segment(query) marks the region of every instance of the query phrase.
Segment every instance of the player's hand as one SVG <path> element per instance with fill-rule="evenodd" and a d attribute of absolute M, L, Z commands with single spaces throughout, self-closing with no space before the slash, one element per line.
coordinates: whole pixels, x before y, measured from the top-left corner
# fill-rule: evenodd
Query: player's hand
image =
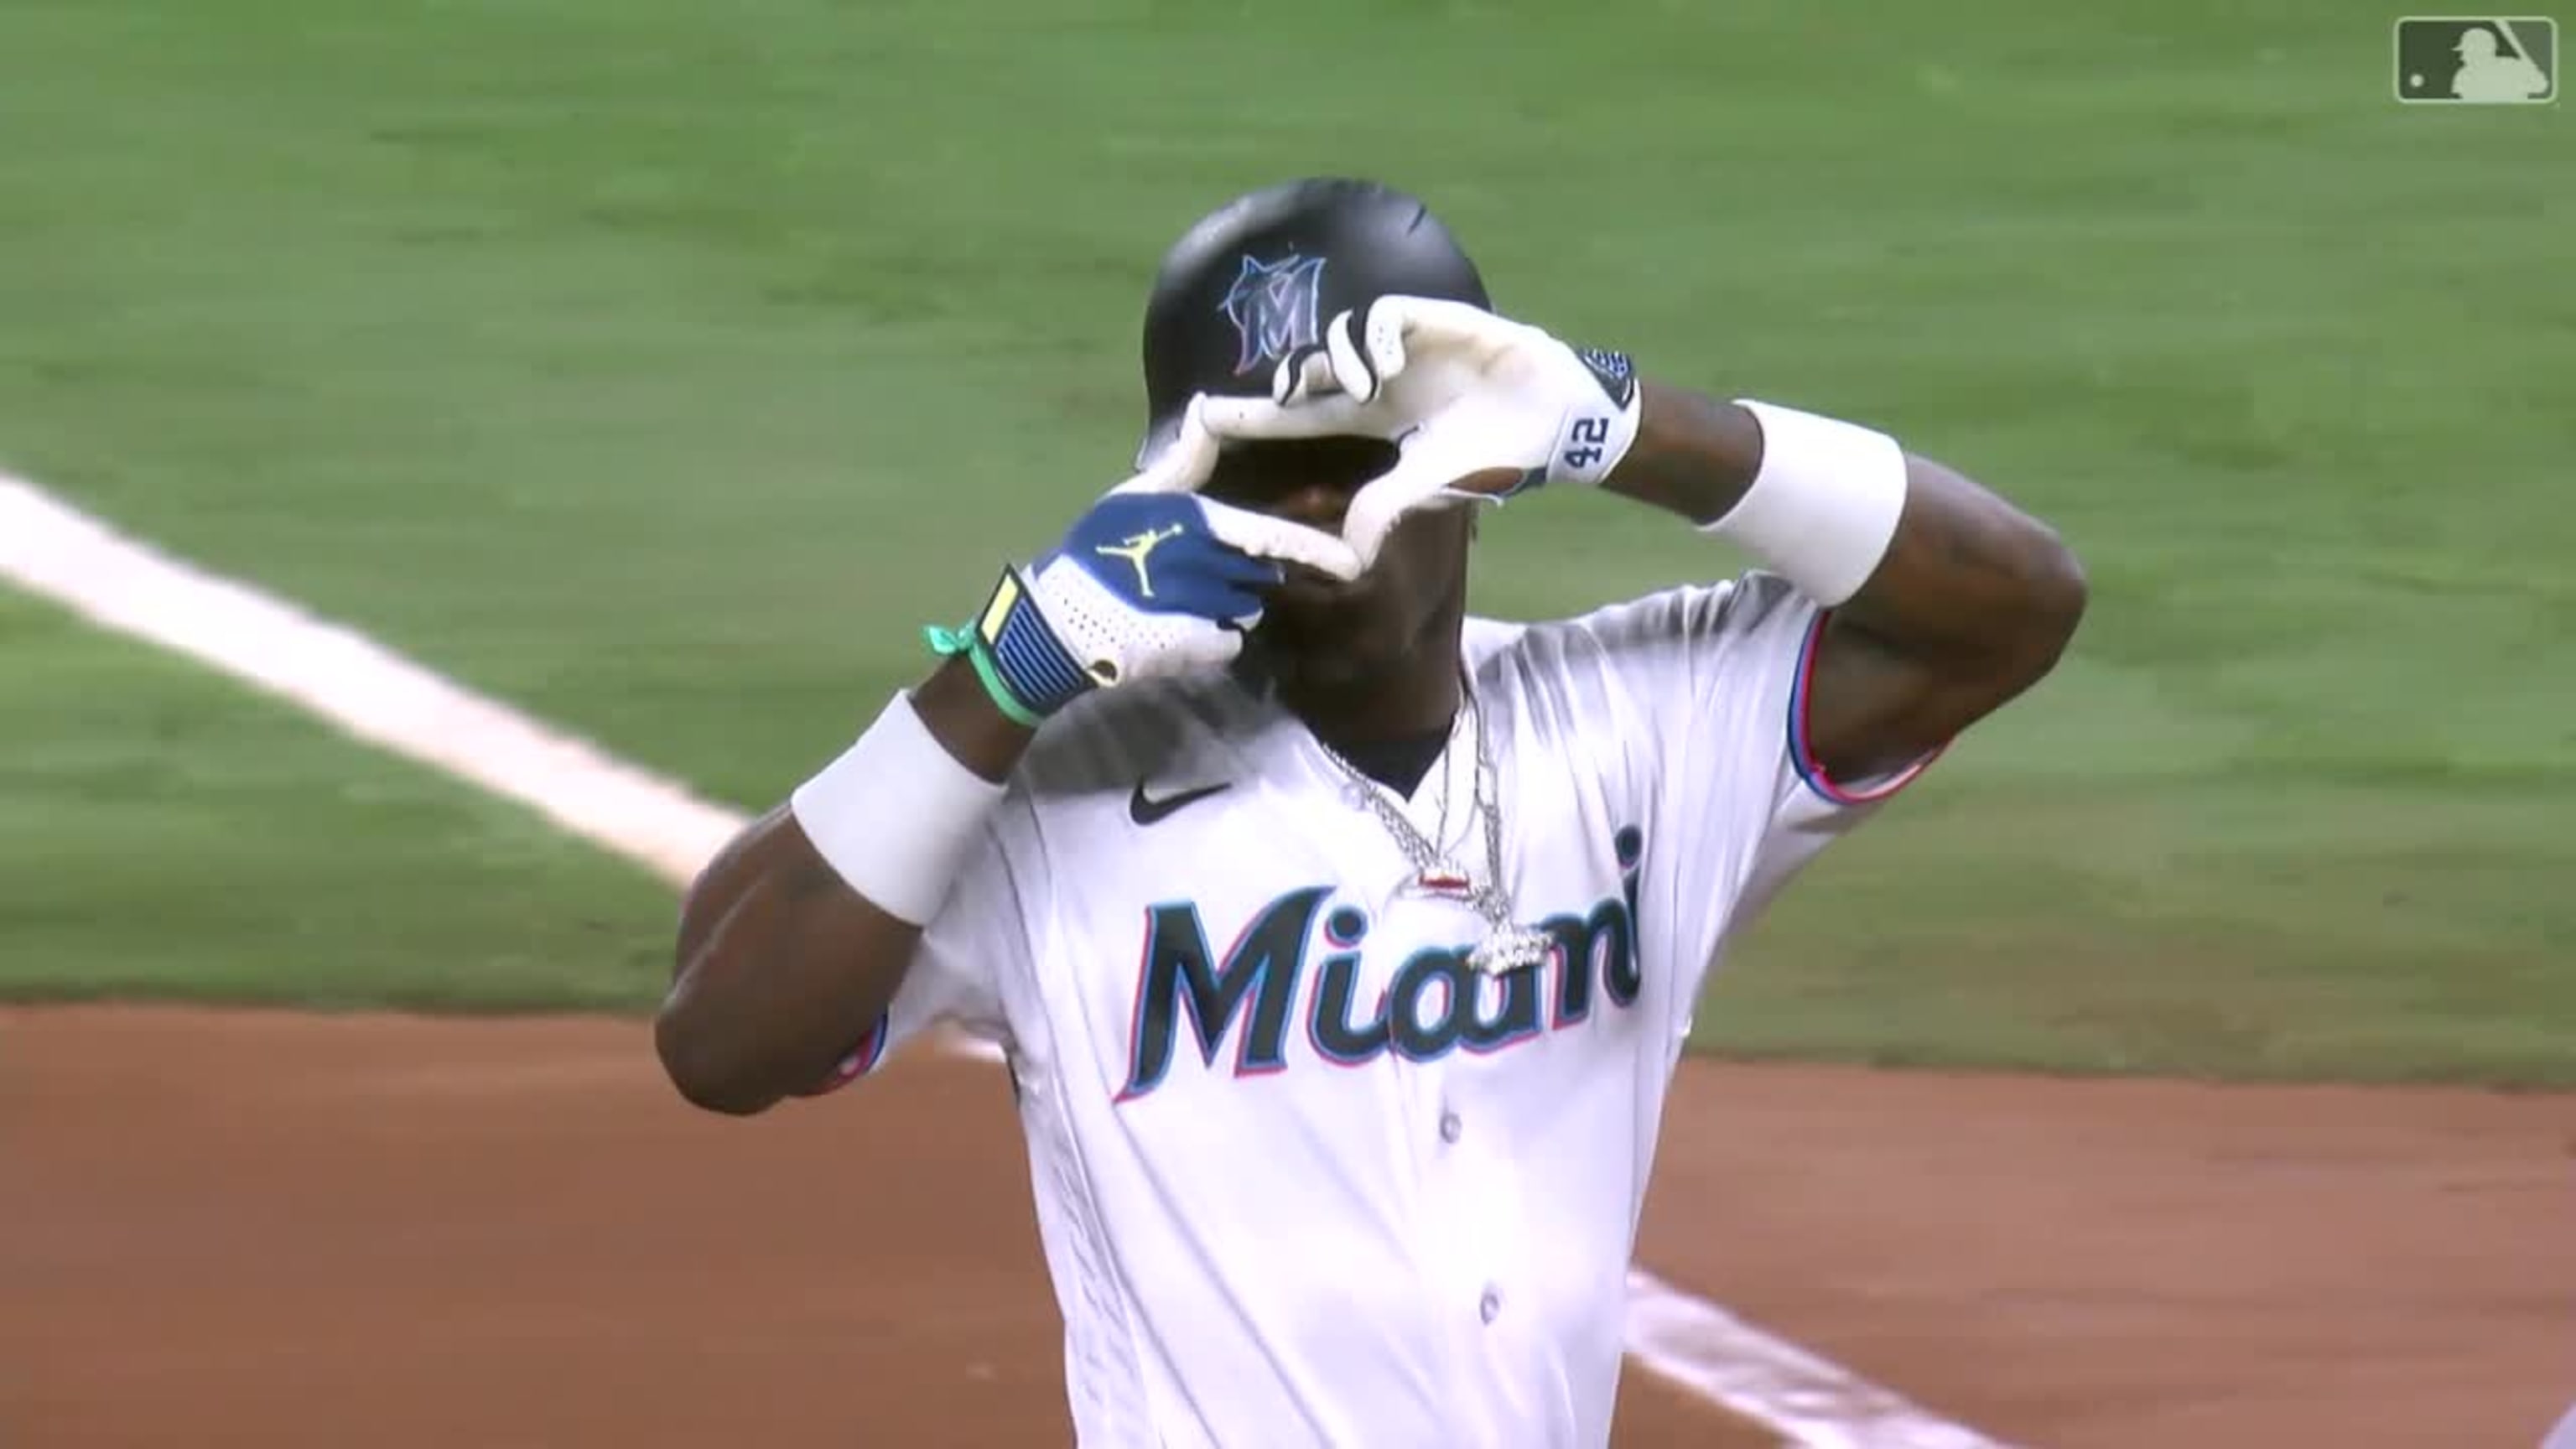
<path fill-rule="evenodd" d="M 1421 508 L 1500 500 L 1546 483 L 1599 484 L 1619 462 L 1638 433 L 1640 389 L 1625 354 L 1572 347 L 1540 329 L 1461 302 L 1389 295 L 1331 319 L 1320 343 L 1284 358 L 1273 375 L 1272 399 L 1207 398 L 1203 417 L 1210 431 L 1221 438 L 1266 439 L 1356 434 L 1395 442 L 1401 456 L 1395 467 L 1360 490 L 1347 511 L 1343 537 L 1367 564 L 1402 517 Z"/>
<path fill-rule="evenodd" d="M 1176 441 L 1147 468 L 1118 486 L 1077 519 L 1058 544 L 1022 568 L 1008 568 L 967 636 L 951 640 L 953 647 L 974 647 L 1026 716 L 1041 720 L 1090 690 L 1220 668 L 1236 657 L 1264 610 L 1263 591 L 1282 582 L 1291 563 L 1346 581 L 1364 568 L 1352 547 L 1331 533 L 1196 496 L 1213 470 L 1220 446 L 1201 418 L 1196 401 Z"/>

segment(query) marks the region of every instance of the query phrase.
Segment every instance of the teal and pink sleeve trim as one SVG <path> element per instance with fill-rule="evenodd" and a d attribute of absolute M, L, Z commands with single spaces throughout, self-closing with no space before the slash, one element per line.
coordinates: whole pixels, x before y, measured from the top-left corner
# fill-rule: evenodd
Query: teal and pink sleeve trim
<path fill-rule="evenodd" d="M 1814 755 L 1809 733 L 1809 704 L 1814 667 L 1830 610 L 1820 610 L 1802 640 L 1787 711 L 1788 754 L 1792 765 L 1804 784 L 1817 796 L 1834 805 L 1848 807 L 1869 805 L 1888 799 L 1921 775 L 1947 749 L 1945 744 L 1894 774 L 1864 784 L 1847 787 L 1832 780 Z"/>
<path fill-rule="evenodd" d="M 839 1061 L 824 1079 L 797 1095 L 810 1097 L 821 1096 L 845 1087 L 872 1071 L 882 1058 L 889 1033 L 888 1013 L 882 1015 Z"/>

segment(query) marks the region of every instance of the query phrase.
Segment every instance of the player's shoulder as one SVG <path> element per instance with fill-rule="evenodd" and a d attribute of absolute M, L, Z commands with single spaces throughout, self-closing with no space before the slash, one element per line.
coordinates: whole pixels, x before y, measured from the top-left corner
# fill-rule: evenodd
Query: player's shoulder
<path fill-rule="evenodd" d="M 1750 571 L 1731 578 L 1674 585 L 1597 606 L 1581 613 L 1531 621 L 1471 619 L 1467 636 L 1469 655 L 1481 663 L 1515 664 L 1531 670 L 1567 669 L 1684 649 L 1724 648 L 1733 640 L 1751 638 L 1779 625 L 1802 623 L 1810 608 L 1784 577 L 1761 571 Z"/>
<path fill-rule="evenodd" d="M 1093 691 L 1068 705 L 1039 731 L 1014 773 L 1010 786 L 1040 809 L 1069 798 L 1128 791 L 1142 782 L 1190 777 L 1216 766 L 1228 741 L 1246 729 L 1253 715 L 1239 687 L 1221 677 L 1143 680 L 1115 689 Z"/>

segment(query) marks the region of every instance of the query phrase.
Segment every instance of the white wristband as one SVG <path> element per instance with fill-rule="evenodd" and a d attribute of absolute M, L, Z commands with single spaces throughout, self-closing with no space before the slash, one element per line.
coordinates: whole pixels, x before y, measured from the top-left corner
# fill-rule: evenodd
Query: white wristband
<path fill-rule="evenodd" d="M 850 748 L 791 793 L 790 809 L 817 851 L 854 890 L 890 914 L 916 926 L 928 925 L 942 907 L 986 820 L 1006 788 L 985 780 L 958 762 L 926 729 L 907 695 L 899 694 Z"/>
<path fill-rule="evenodd" d="M 1754 481 L 1733 509 L 1701 531 L 1738 542 L 1814 601 L 1829 607 L 1844 603 L 1866 583 L 1885 555 L 1902 515 L 1907 491 L 1906 463 L 1901 445 L 1884 433 L 1828 417 L 1742 398 L 1737 401 L 1757 418 L 1763 435 L 1762 459 Z"/>

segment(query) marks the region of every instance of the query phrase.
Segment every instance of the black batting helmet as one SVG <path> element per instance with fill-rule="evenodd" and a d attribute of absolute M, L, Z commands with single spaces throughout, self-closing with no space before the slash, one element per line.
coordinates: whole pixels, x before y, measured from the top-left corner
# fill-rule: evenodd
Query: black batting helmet
<path fill-rule="evenodd" d="M 1145 312 L 1142 351 L 1149 424 L 1136 458 L 1140 469 L 1175 436 L 1193 394 L 1267 395 L 1275 366 L 1289 351 L 1321 341 L 1320 327 L 1335 315 L 1384 294 L 1406 294 L 1491 306 L 1478 269 L 1421 200 L 1381 183 L 1351 178 L 1306 178 L 1239 196 L 1194 224 L 1164 257 Z"/>

